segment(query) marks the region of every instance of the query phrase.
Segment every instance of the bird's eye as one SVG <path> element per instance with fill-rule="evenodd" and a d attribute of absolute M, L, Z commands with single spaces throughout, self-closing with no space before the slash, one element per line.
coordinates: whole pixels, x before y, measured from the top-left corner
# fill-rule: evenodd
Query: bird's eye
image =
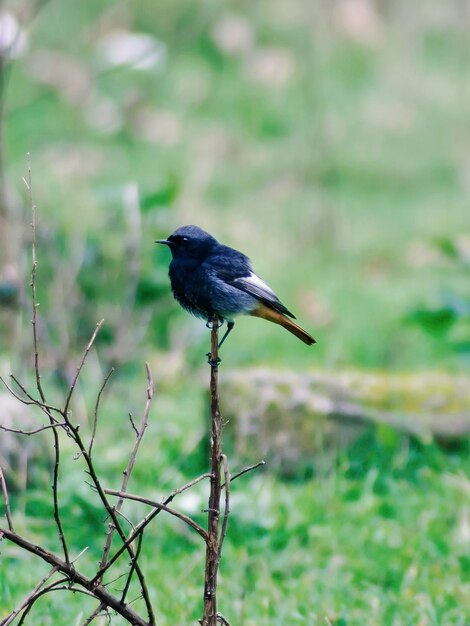
<path fill-rule="evenodd" d="M 167 239 L 176 245 L 182 245 L 186 244 L 189 240 L 189 237 L 180 235 L 172 235 Z"/>

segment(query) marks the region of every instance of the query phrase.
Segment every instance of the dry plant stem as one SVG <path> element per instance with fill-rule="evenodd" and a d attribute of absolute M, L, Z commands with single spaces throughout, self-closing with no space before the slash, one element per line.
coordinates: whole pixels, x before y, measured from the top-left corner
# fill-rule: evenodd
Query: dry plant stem
<path fill-rule="evenodd" d="M 36 601 L 41 597 L 52 591 L 63 589 L 61 586 L 68 582 L 67 578 L 62 578 L 50 584 L 36 592 L 35 596 L 32 596 L 30 601 L 27 606 L 23 612 L 17 626 L 22 626 L 25 622 L 26 618 L 33 607 Z"/>
<path fill-rule="evenodd" d="M 211 340 L 211 352 L 210 361 L 211 369 L 210 384 L 211 406 L 211 467 L 210 490 L 208 509 L 208 524 L 207 531 L 205 575 L 204 588 L 204 600 L 203 617 L 201 621 L 202 626 L 217 626 L 217 603 L 216 599 L 218 566 L 220 558 L 219 547 L 219 534 L 220 512 L 222 449 L 221 435 L 222 431 L 222 425 L 218 395 L 218 337 L 219 319 L 215 315 L 212 321 Z"/>
<path fill-rule="evenodd" d="M 73 438 L 78 447 L 83 458 L 87 466 L 88 473 L 97 491 L 101 501 L 109 516 L 114 527 L 123 543 L 126 541 L 126 536 L 119 521 L 118 514 L 110 504 L 102 487 L 91 456 L 89 454 L 79 432 L 79 426 L 74 426 L 70 420 L 68 408 L 79 375 L 81 371 L 87 356 L 95 340 L 102 323 L 102 320 L 97 326 L 85 351 L 69 391 L 66 402 L 65 407 L 62 411 L 62 415 Z M 155 625 L 155 617 L 148 590 L 144 575 L 140 566 L 136 563 L 135 568 L 148 614 L 150 626 Z M 132 562 L 135 558 L 135 553 L 130 543 L 126 548 Z"/>
<path fill-rule="evenodd" d="M 104 321 L 102 318 L 96 325 L 95 329 L 90 340 L 86 347 L 81 360 L 78 366 L 67 395 L 64 407 L 62 411 L 64 414 L 68 414 L 69 407 L 72 397 L 74 391 L 79 377 L 87 357 L 95 341 L 97 335 Z"/>
<path fill-rule="evenodd" d="M 0 380 L 4 385 L 9 392 L 14 397 L 23 404 L 27 406 L 36 406 L 42 409 L 48 415 L 47 411 L 52 412 L 62 413 L 60 409 L 48 404 L 44 403 L 37 399 L 27 392 L 25 388 L 13 374 L 10 374 L 10 377 L 26 396 L 27 399 L 23 398 L 13 390 L 13 388 L 5 381 L 3 377 L 0 377 Z"/>
<path fill-rule="evenodd" d="M 41 597 L 51 592 L 60 591 L 71 591 L 74 593 L 78 593 L 89 596 L 93 598 L 95 597 L 92 592 L 74 586 L 65 578 L 58 580 L 38 591 L 26 608 L 22 615 L 20 620 L 17 626 L 22 626 L 25 622 L 27 616 L 37 600 Z"/>
<path fill-rule="evenodd" d="M 93 420 L 92 433 L 89 446 L 88 452 L 91 458 L 92 454 L 92 449 L 95 441 L 98 419 L 101 397 L 108 382 L 115 370 L 113 366 L 105 378 L 98 393 L 95 405 Z"/>
<path fill-rule="evenodd" d="M 36 291 L 36 277 L 37 269 L 36 246 L 36 206 L 33 199 L 32 182 L 31 157 L 29 153 L 27 154 L 28 174 L 28 179 L 24 181 L 28 190 L 31 209 L 32 220 L 31 224 L 32 232 L 32 264 L 31 277 L 32 313 L 32 321 L 34 352 L 34 366 L 37 390 L 42 404 L 46 404 L 45 395 L 42 388 L 40 370 L 37 325 L 37 309 L 38 307 Z M 54 444 L 54 459 L 52 492 L 53 490 L 53 502 L 54 518 L 62 548 L 64 556 L 66 562 L 69 562 L 69 555 L 59 510 L 58 487 L 60 456 L 59 436 L 56 428 L 51 428 Z M 47 414 L 51 425 L 57 423 L 50 410 L 46 409 Z"/>
<path fill-rule="evenodd" d="M 9 530 L 14 531 L 13 523 L 11 515 L 11 510 L 10 508 L 8 492 L 6 483 L 2 468 L 0 466 L 0 479 L 1 487 L 5 505 L 5 514 L 7 521 Z"/>
<path fill-rule="evenodd" d="M 57 556 L 40 546 L 32 543 L 8 529 L 1 528 L 0 534 L 10 541 L 27 551 L 39 557 L 64 574 L 68 580 L 88 591 L 96 598 L 114 610 L 132 624 L 136 626 L 149 626 L 149 623 L 136 613 L 131 607 L 120 602 L 118 598 L 114 596 L 102 585 L 96 585 L 88 578 L 76 569 L 72 564 L 61 559 Z"/>
<path fill-rule="evenodd" d="M 161 504 L 167 505 L 178 495 L 204 479 L 210 477 L 209 472 L 200 476 L 174 491 L 165 499 L 163 503 L 156 503 L 158 506 L 153 509 L 136 527 L 121 547 L 117 551 L 104 567 L 98 572 L 93 580 L 93 583 L 102 577 L 106 570 L 110 568 L 127 548 L 130 545 L 134 542 L 143 531 L 146 526 L 162 511 Z"/>
<path fill-rule="evenodd" d="M 31 227 L 32 231 L 32 266 L 31 277 L 32 309 L 33 315 L 32 322 L 34 350 L 34 365 L 37 389 L 43 403 L 45 402 L 45 398 L 42 387 L 41 380 L 39 362 L 37 323 L 37 309 L 39 305 L 37 302 L 36 287 L 37 260 L 36 253 L 36 206 L 33 199 L 32 182 L 31 155 L 27 152 L 28 175 L 28 179 L 23 179 L 28 190 L 32 217 Z"/>
<path fill-rule="evenodd" d="M 70 561 L 67 553 L 64 563 L 60 558 L 41 547 L 32 544 L 9 529 L 0 529 L 0 534 L 21 547 L 39 556 L 48 563 L 54 565 L 69 578 L 69 583 L 83 587 L 100 600 L 116 610 L 125 617 L 130 614 L 126 607 L 123 612 L 117 607 L 125 607 L 124 603 L 107 592 L 105 588 L 98 583 L 81 576 Z M 79 432 L 79 425 L 75 426 L 71 421 L 68 409 L 78 377 L 81 371 L 87 356 L 94 342 L 101 323 L 99 323 L 87 346 L 66 399 L 65 408 L 59 411 L 64 421 L 64 428 L 72 438 L 78 447 L 87 467 L 88 472 L 104 506 L 123 543 L 126 543 L 126 536 L 120 524 L 117 513 L 109 503 L 102 487 L 92 460 Z M 149 620 L 145 621 L 132 611 L 132 619 L 127 619 L 133 624 L 144 624 L 148 626 L 154 626 L 155 619 L 145 579 L 141 569 L 135 559 L 135 552 L 129 543 L 126 548 L 138 577 L 143 598 L 147 609 Z M 58 424 L 48 409 L 43 409 L 49 417 L 51 423 Z M 53 483 L 54 505 L 57 501 L 57 485 Z M 56 467 L 58 468 L 59 457 L 56 453 Z M 58 511 L 58 507 L 54 506 L 54 517 Z M 105 594 L 95 592 L 102 588 Z M 46 405 L 43 399 L 41 409 Z M 108 603 L 109 598 L 114 604 Z M 57 435 L 54 427 L 52 431 Z M 56 451 L 60 450 L 57 444 Z"/>
<path fill-rule="evenodd" d="M 82 622 L 81 626 L 89 626 L 91 623 L 106 607 L 107 606 L 102 603 L 101 602 L 95 610 L 94 610 L 92 614 L 90 614 L 88 618 L 86 618 L 84 622 Z"/>
<path fill-rule="evenodd" d="M 256 469 L 265 465 L 267 463 L 263 460 L 255 464 L 251 465 L 236 473 L 232 476 L 230 478 L 230 482 L 232 482 L 240 477 L 245 474 Z M 226 483 L 222 484 L 222 488 L 223 490 L 225 488 L 225 484 Z"/>
<path fill-rule="evenodd" d="M 128 499 L 150 505 L 158 509 L 165 511 L 181 520 L 196 531 L 207 543 L 208 540 L 208 533 L 192 519 L 188 516 L 165 505 L 165 504 L 156 502 L 147 498 L 133 494 L 109 489 L 104 489 L 106 494 L 118 497 L 122 499 Z"/>
<path fill-rule="evenodd" d="M 42 426 L 37 428 L 30 431 L 24 431 L 24 430 L 7 427 L 0 425 L 0 430 L 7 432 L 25 435 L 28 436 L 34 435 L 44 431 L 59 427 L 63 428 L 67 424 L 58 422 L 56 423 Z"/>
<path fill-rule="evenodd" d="M 137 547 L 135 551 L 135 558 L 132 560 L 130 569 L 128 574 L 126 578 L 126 582 L 121 595 L 121 602 L 125 602 L 125 599 L 129 590 L 132 578 L 134 572 L 139 558 L 141 553 L 143 538 L 143 533 L 141 533 L 137 540 Z"/>
<path fill-rule="evenodd" d="M 136 437 L 124 475 L 121 487 L 121 492 L 126 492 L 130 476 L 134 466 L 139 447 L 143 438 L 148 422 L 149 414 L 153 398 L 154 390 L 154 384 L 152 375 L 149 364 L 146 362 L 147 386 L 146 393 L 147 397 L 141 425 L 137 432 Z M 110 523 L 105 546 L 99 566 L 100 570 L 106 565 L 108 558 L 113 536 L 115 529 L 113 524 Z M 115 506 L 113 507 L 116 512 L 120 512 L 124 499 L 120 498 Z M 134 558 L 130 574 L 130 577 L 134 570 Z M 123 594 L 122 601 L 125 601 L 126 594 Z M 128 586 L 126 585 L 126 593 Z"/>
<path fill-rule="evenodd" d="M 228 464 L 227 457 L 224 453 L 221 456 L 222 459 L 224 476 L 225 500 L 224 512 L 221 531 L 220 534 L 218 550 L 218 557 L 220 561 L 223 544 L 226 534 L 229 514 L 230 512 L 230 475 L 228 469 Z M 222 484 L 221 487 L 222 490 Z"/>

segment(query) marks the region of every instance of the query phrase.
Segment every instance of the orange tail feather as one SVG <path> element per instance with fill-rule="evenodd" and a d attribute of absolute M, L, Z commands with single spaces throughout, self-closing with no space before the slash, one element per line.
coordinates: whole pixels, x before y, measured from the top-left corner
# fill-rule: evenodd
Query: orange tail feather
<path fill-rule="evenodd" d="M 286 316 L 279 312 L 261 303 L 257 308 L 252 311 L 250 315 L 265 319 L 282 326 L 301 340 L 309 346 L 317 342 L 312 336 Z"/>

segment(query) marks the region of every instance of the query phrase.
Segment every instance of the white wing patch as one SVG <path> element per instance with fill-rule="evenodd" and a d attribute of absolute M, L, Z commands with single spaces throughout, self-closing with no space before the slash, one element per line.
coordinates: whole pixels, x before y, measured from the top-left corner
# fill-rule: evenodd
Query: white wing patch
<path fill-rule="evenodd" d="M 234 283 L 238 282 L 245 285 L 249 290 L 252 286 L 252 291 L 257 294 L 261 297 L 265 297 L 270 300 L 273 299 L 277 300 L 277 297 L 273 291 L 259 276 L 252 272 L 247 276 L 235 279 Z"/>

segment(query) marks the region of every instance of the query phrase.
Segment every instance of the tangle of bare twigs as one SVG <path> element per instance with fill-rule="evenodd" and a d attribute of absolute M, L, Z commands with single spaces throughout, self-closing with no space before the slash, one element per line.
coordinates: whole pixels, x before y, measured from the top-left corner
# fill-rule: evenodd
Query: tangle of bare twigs
<path fill-rule="evenodd" d="M 203 539 L 206 549 L 205 577 L 202 626 L 216 626 L 221 623 L 229 626 L 229 622 L 217 610 L 217 575 L 230 512 L 230 487 L 235 479 L 260 466 L 264 461 L 248 467 L 230 477 L 227 456 L 222 453 L 222 425 L 218 397 L 218 319 L 213 319 L 211 335 L 211 466 L 210 471 L 195 478 L 175 490 L 161 502 L 127 492 L 128 485 L 148 423 L 154 394 L 154 384 L 150 366 L 146 364 L 147 387 L 145 405 L 140 423 L 131 418 L 135 437 L 119 489 L 104 488 L 94 461 L 94 445 L 99 426 L 101 397 L 114 370 L 110 371 L 104 379 L 96 398 L 90 436 L 87 442 L 73 416 L 71 408 L 78 381 L 104 321 L 98 322 L 82 354 L 61 407 L 49 404 L 42 380 L 37 308 L 36 278 L 38 266 L 36 251 L 36 206 L 33 199 L 31 168 L 31 161 L 28 154 L 28 175 L 25 181 L 29 196 L 32 216 L 32 256 L 31 285 L 35 392 L 31 392 L 12 373 L 11 378 L 19 391 L 0 378 L 8 391 L 23 405 L 39 407 L 49 422 L 30 430 L 0 426 L 1 430 L 31 437 L 43 431 L 51 434 L 54 456 L 52 487 L 53 516 L 61 547 L 62 556 L 28 539 L 16 530 L 4 473 L 0 467 L 0 491 L 4 501 L 6 527 L 0 526 L 0 539 L 6 540 L 50 565 L 51 569 L 13 610 L 0 622 L 0 626 L 8 626 L 18 619 L 18 626 L 24 623 L 38 599 L 47 594 L 58 591 L 81 592 L 97 600 L 97 605 L 81 624 L 86 626 L 103 612 L 114 611 L 131 624 L 138 626 L 155 626 L 156 618 L 145 576 L 139 560 L 142 553 L 144 532 L 150 522 L 162 512 L 172 515 L 192 529 Z M 77 449 L 77 457 L 84 463 L 90 486 L 98 496 L 108 521 L 108 529 L 97 571 L 93 576 L 85 576 L 78 568 L 77 562 L 86 546 L 75 559 L 71 559 L 67 541 L 67 531 L 61 518 L 61 439 L 64 435 L 69 437 Z M 207 529 L 169 505 L 179 495 L 205 479 L 210 479 Z M 148 504 L 152 509 L 126 535 L 122 523 L 122 507 L 128 499 Z M 140 615 L 126 598 L 135 575 L 144 604 L 147 616 Z M 111 577 L 111 581 L 125 576 L 124 588 L 119 596 L 110 592 L 105 578 Z M 114 569 L 123 553 L 128 553 L 130 565 L 125 574 Z M 121 544 L 113 550 L 113 538 L 116 533 Z M 113 506 L 110 502 L 109 497 L 119 498 Z M 224 492 L 224 503 L 221 511 L 221 493 Z"/>

